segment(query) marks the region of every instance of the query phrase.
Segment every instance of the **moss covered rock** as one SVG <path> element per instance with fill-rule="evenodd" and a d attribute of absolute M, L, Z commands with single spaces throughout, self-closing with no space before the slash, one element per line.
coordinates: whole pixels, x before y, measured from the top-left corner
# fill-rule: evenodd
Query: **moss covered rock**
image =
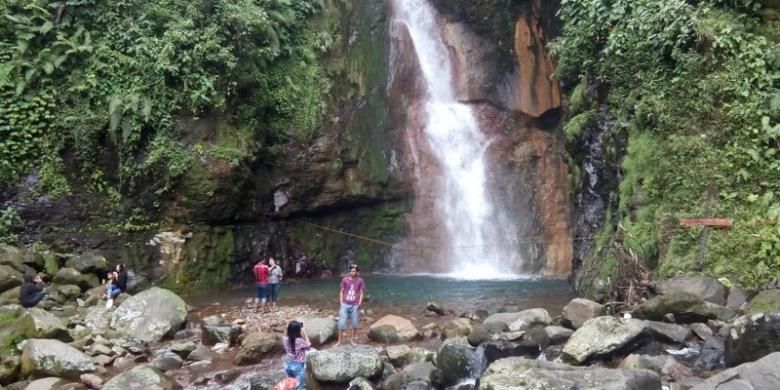
<path fill-rule="evenodd" d="M 780 312 L 780 290 L 776 289 L 765 290 L 758 293 L 754 298 L 750 300 L 750 308 L 747 314 L 754 314 L 766 312 Z"/>
<path fill-rule="evenodd" d="M 127 298 L 111 315 L 110 326 L 121 333 L 138 340 L 150 342 L 160 340 L 164 337 L 180 329 L 185 320 L 187 312 L 187 307 L 185 303 L 180 297 L 169 290 L 154 287 Z"/>

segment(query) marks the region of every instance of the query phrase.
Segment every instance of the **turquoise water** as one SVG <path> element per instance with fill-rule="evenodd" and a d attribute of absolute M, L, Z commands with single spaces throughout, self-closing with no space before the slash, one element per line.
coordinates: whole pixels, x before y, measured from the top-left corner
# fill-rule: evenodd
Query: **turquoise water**
<path fill-rule="evenodd" d="M 370 307 L 383 312 L 396 312 L 408 306 L 418 307 L 430 301 L 435 301 L 449 309 L 460 311 L 480 309 L 495 311 L 502 308 L 523 309 L 534 307 L 543 307 L 556 314 L 574 295 L 567 281 L 562 279 L 535 278 L 499 280 L 468 280 L 456 279 L 444 276 L 416 275 L 405 276 L 373 274 L 364 276 L 367 298 L 364 307 Z M 284 305 L 306 304 L 314 307 L 338 305 L 339 278 L 309 279 L 284 281 L 280 291 L 279 304 Z M 206 305 L 242 305 L 246 299 L 254 296 L 254 286 L 230 290 L 208 291 L 191 294 L 184 297 L 187 302 L 196 307 Z"/>

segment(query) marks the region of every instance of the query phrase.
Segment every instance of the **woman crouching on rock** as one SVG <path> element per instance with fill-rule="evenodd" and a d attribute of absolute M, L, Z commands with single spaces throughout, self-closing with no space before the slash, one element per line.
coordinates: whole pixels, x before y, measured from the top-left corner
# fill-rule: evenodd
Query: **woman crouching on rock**
<path fill-rule="evenodd" d="M 282 341 L 286 353 L 285 370 L 289 376 L 294 376 L 298 382 L 298 390 L 304 390 L 305 360 L 306 352 L 311 348 L 311 344 L 307 336 L 303 327 L 303 323 L 296 321 L 291 321 L 288 325 L 287 332 Z"/>

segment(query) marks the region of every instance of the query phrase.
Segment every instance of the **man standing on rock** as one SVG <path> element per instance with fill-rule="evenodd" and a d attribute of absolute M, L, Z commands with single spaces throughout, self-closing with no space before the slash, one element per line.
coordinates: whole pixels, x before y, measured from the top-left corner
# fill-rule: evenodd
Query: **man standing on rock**
<path fill-rule="evenodd" d="M 364 295 L 364 288 L 365 284 L 363 280 L 359 275 L 359 268 L 355 263 L 349 266 L 349 275 L 343 278 L 341 282 L 339 295 L 340 305 L 338 325 L 339 332 L 337 346 L 341 345 L 346 327 L 347 323 L 347 319 L 351 319 L 351 324 L 352 332 L 350 340 L 351 344 L 355 345 L 354 339 L 356 335 L 359 324 L 359 311 Z"/>
<path fill-rule="evenodd" d="M 256 290 L 255 311 L 256 313 L 261 305 L 262 305 L 263 312 L 267 311 L 266 303 L 268 298 L 268 291 L 269 287 L 268 282 L 269 272 L 269 268 L 264 264 L 262 259 L 259 259 L 253 269 L 253 273 L 256 280 Z"/>

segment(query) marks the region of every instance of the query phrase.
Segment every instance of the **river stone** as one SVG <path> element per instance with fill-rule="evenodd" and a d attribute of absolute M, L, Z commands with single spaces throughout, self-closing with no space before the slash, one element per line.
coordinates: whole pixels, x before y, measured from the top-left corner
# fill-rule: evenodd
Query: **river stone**
<path fill-rule="evenodd" d="M 476 363 L 478 359 L 476 349 L 467 344 L 465 345 L 457 338 L 452 338 L 445 341 L 439 349 L 436 358 L 436 365 L 439 369 L 441 374 L 441 379 L 444 385 L 449 386 L 456 384 L 465 378 L 473 377 L 478 374 L 479 368 Z"/>
<path fill-rule="evenodd" d="M 23 376 L 32 375 L 40 376 L 47 375 L 74 379 L 78 379 L 81 374 L 92 372 L 96 370 L 96 364 L 90 357 L 78 350 L 58 340 L 44 339 L 28 339 L 24 345 L 21 357 L 21 372 Z"/>
<path fill-rule="evenodd" d="M 100 286 L 99 280 L 96 275 L 85 275 L 72 268 L 65 267 L 58 270 L 53 279 L 54 284 L 61 285 L 77 285 L 84 291 Z"/>
<path fill-rule="evenodd" d="M 373 384 L 367 379 L 362 377 L 358 377 L 349 382 L 347 388 L 350 390 L 374 390 Z"/>
<path fill-rule="evenodd" d="M 332 348 L 325 350 L 315 351 L 308 354 L 306 367 L 311 373 L 314 379 L 320 381 L 342 383 L 347 383 L 351 380 L 358 377 L 373 378 L 380 374 L 383 367 L 382 359 L 379 354 L 375 349 L 368 346 L 359 345 L 357 346 L 341 346 Z"/>
<path fill-rule="evenodd" d="M 703 370 L 711 370 L 725 367 L 725 358 L 724 360 L 725 349 L 724 340 L 720 336 L 712 335 L 705 340 L 697 359 L 693 365 L 698 369 Z"/>
<path fill-rule="evenodd" d="M 272 352 L 275 352 L 282 348 L 281 343 L 281 336 L 275 333 L 255 332 L 247 335 L 243 340 L 235 357 L 235 364 L 240 365 L 258 363 L 264 356 Z"/>
<path fill-rule="evenodd" d="M 32 337 L 50 339 L 58 339 L 66 342 L 73 341 L 67 329 L 66 322 L 49 312 L 39 308 L 31 308 L 27 310 L 31 317 L 35 331 Z"/>
<path fill-rule="evenodd" d="M 666 295 L 681 293 L 685 293 L 694 295 L 707 302 L 710 302 L 722 306 L 726 304 L 726 299 L 727 289 L 716 279 L 705 276 L 683 276 L 672 278 L 659 283 L 656 289 L 659 294 Z"/>
<path fill-rule="evenodd" d="M 780 352 L 774 352 L 754 362 L 746 363 L 724 371 L 707 379 L 706 381 L 692 388 L 692 390 L 731 389 L 735 390 L 742 389 L 780 389 L 780 378 L 777 374 L 780 370 Z"/>
<path fill-rule="evenodd" d="M 429 362 L 423 363 L 414 363 L 407 366 L 402 370 L 403 378 L 403 383 L 409 385 L 407 384 L 418 382 L 423 382 L 426 384 L 425 388 L 431 388 L 436 381 L 436 373 L 437 367 Z"/>
<path fill-rule="evenodd" d="M 544 337 L 540 345 L 544 348 L 550 345 L 563 344 L 570 338 L 573 333 L 574 332 L 570 329 L 559 326 L 548 326 L 543 329 L 543 333 Z"/>
<path fill-rule="evenodd" d="M 687 338 L 691 336 L 691 330 L 685 326 L 655 321 L 645 321 L 645 324 L 649 333 L 656 339 L 662 341 L 670 342 L 678 344 L 682 344 Z"/>
<path fill-rule="evenodd" d="M 21 291 L 21 286 L 17 286 L 1 293 L 0 294 L 0 305 L 19 304 L 20 293 Z"/>
<path fill-rule="evenodd" d="M 181 368 L 183 361 L 182 357 L 175 353 L 170 351 L 164 351 L 160 353 L 152 360 L 151 365 L 156 368 L 164 372 L 171 370 Z"/>
<path fill-rule="evenodd" d="M 26 390 L 59 390 L 63 388 L 71 382 L 62 378 L 54 377 L 46 377 L 48 378 L 43 378 L 32 381 L 23 389 Z"/>
<path fill-rule="evenodd" d="M 236 344 L 239 334 L 240 336 L 241 329 L 228 324 L 218 325 L 211 325 L 201 324 L 201 341 L 203 345 L 213 346 L 219 343 L 223 343 L 231 346 Z"/>
<path fill-rule="evenodd" d="M 178 355 L 183 358 L 185 358 L 198 347 L 196 343 L 191 341 L 187 341 L 185 342 L 181 342 L 173 343 L 170 348 L 172 352 Z"/>
<path fill-rule="evenodd" d="M 169 377 L 159 370 L 149 365 L 144 364 L 133 368 L 114 377 L 104 385 L 103 390 L 180 390 L 181 386 L 176 381 Z"/>
<path fill-rule="evenodd" d="M 0 244 L 0 265 L 8 266 L 21 273 L 25 271 L 24 257 L 23 253 L 21 249 L 16 247 L 4 244 Z"/>
<path fill-rule="evenodd" d="M 652 390 L 661 389 L 661 381 L 658 375 L 648 370 L 620 369 L 613 369 L 589 367 L 575 367 L 563 364 L 550 362 L 533 360 L 517 357 L 513 357 L 499 360 L 491 364 L 480 379 L 480 389 L 501 390 L 539 389 L 552 390 L 589 389 L 610 390 Z"/>
<path fill-rule="evenodd" d="M 107 308 L 103 305 L 90 307 L 86 310 L 86 314 L 84 318 L 84 326 L 95 334 L 104 334 L 109 328 L 111 316 L 114 310 L 113 308 Z"/>
<path fill-rule="evenodd" d="M 384 326 L 389 326 L 393 327 L 398 337 L 398 341 L 404 342 L 420 338 L 421 335 L 417 328 L 413 325 L 411 321 L 405 318 L 393 315 L 386 315 L 370 326 L 369 331 L 369 337 L 371 337 L 371 329 L 374 328 Z M 379 339 L 374 341 L 380 341 Z"/>
<path fill-rule="evenodd" d="M 23 281 L 21 273 L 13 268 L 7 265 L 0 265 L 0 292 L 4 292 L 21 285 Z"/>
<path fill-rule="evenodd" d="M 546 309 L 538 308 L 534 308 L 519 312 L 517 318 L 511 323 L 508 326 L 509 331 L 521 331 L 529 329 L 536 326 L 544 326 L 552 324 L 552 319 Z"/>
<path fill-rule="evenodd" d="M 405 364 L 420 363 L 428 362 L 435 363 L 436 359 L 436 352 L 427 350 L 427 349 L 419 347 L 413 347 L 410 351 L 406 356 Z"/>
<path fill-rule="evenodd" d="M 398 345 L 394 346 L 387 346 L 386 351 L 389 361 L 395 365 L 400 366 L 404 364 L 408 355 L 411 351 L 410 347 L 406 345 Z"/>
<path fill-rule="evenodd" d="M 723 319 L 734 314 L 733 310 L 707 302 L 696 296 L 688 293 L 672 293 L 670 294 L 657 296 L 640 304 L 633 313 L 636 318 L 658 321 L 663 321 L 666 314 L 669 313 L 673 314 L 675 321 L 681 323 L 705 322 L 709 319 Z"/>
<path fill-rule="evenodd" d="M 426 309 L 429 311 L 434 313 L 438 315 L 444 315 L 446 314 L 445 310 L 442 306 L 435 302 L 431 301 L 429 301 L 426 305 Z"/>
<path fill-rule="evenodd" d="M 55 285 L 50 288 L 50 293 L 55 300 L 59 302 L 64 303 L 69 301 L 73 301 L 81 295 L 81 289 L 78 285 L 74 285 Z"/>
<path fill-rule="evenodd" d="M 5 353 L 0 359 L 0 385 L 6 385 L 14 381 L 17 377 L 19 373 L 20 369 L 20 357 L 16 355 Z"/>
<path fill-rule="evenodd" d="M 460 336 L 464 336 L 468 337 L 471 333 L 473 331 L 473 327 L 470 320 L 467 318 L 458 318 L 448 322 L 443 328 L 442 332 L 443 338 L 447 339 L 450 338 Z"/>
<path fill-rule="evenodd" d="M 97 375 L 93 374 L 82 374 L 79 378 L 81 382 L 85 384 L 91 389 L 101 389 L 103 386 L 103 381 L 101 377 Z"/>
<path fill-rule="evenodd" d="M 112 313 L 110 323 L 111 327 L 124 334 L 139 340 L 149 342 L 157 341 L 181 328 L 185 320 L 187 312 L 187 307 L 185 303 L 179 296 L 168 290 L 157 287 L 153 287 L 128 298 Z"/>
<path fill-rule="evenodd" d="M 83 254 L 75 257 L 72 257 L 65 262 L 65 267 L 72 268 L 83 274 L 90 273 L 105 274 L 109 269 L 109 265 L 107 260 L 103 256 L 95 254 Z"/>
<path fill-rule="evenodd" d="M 726 307 L 735 310 L 740 310 L 747 301 L 747 295 L 741 287 L 734 285 L 729 291 L 726 303 Z"/>
<path fill-rule="evenodd" d="M 605 314 L 605 307 L 597 302 L 582 298 L 575 298 L 566 305 L 563 309 L 563 318 L 562 323 L 566 326 L 576 329 L 580 327 L 588 320 Z"/>
<path fill-rule="evenodd" d="M 393 344 L 397 343 L 401 341 L 396 330 L 396 328 L 391 325 L 381 325 L 379 326 L 372 326 L 369 330 L 367 335 L 369 339 L 378 342 L 386 344 Z"/>
<path fill-rule="evenodd" d="M 619 368 L 628 369 L 644 369 L 651 370 L 661 375 L 666 380 L 678 381 L 684 378 L 693 376 L 693 371 L 689 368 L 683 365 L 671 356 L 653 356 L 632 354 L 627 357 L 620 363 Z"/>
<path fill-rule="evenodd" d="M 762 313 L 744 316 L 739 318 L 733 322 L 730 332 L 725 344 L 725 360 L 728 365 L 732 366 L 756 360 L 764 356 L 774 352 L 780 351 L 780 312 L 774 312 L 772 313 Z"/>
<path fill-rule="evenodd" d="M 276 370 L 278 371 L 266 372 L 260 372 L 252 374 L 248 379 L 249 383 L 249 390 L 271 390 L 275 384 L 287 378 L 287 374 L 282 370 Z"/>
<path fill-rule="evenodd" d="M 564 347 L 562 357 L 566 361 L 577 364 L 581 364 L 591 359 L 605 357 L 617 351 L 628 347 L 637 341 L 646 329 L 645 321 L 632 319 L 624 320 L 609 316 L 602 316 L 586 321 L 570 338 Z"/>
<path fill-rule="evenodd" d="M 308 337 L 313 346 L 320 346 L 337 339 L 338 334 L 337 321 L 332 318 L 303 318 L 298 320 L 303 323 Z"/>
<path fill-rule="evenodd" d="M 496 321 L 490 322 L 486 321 L 474 329 L 467 337 L 468 341 L 471 345 L 476 346 L 485 342 L 492 340 L 494 336 L 504 332 L 508 330 L 508 325 L 502 321 Z"/>

